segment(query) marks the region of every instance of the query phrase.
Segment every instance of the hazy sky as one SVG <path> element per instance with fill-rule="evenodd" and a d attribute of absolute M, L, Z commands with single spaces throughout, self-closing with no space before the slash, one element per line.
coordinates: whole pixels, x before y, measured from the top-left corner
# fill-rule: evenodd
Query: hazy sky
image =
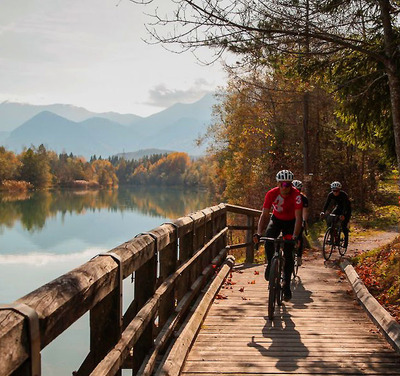
<path fill-rule="evenodd" d="M 176 102 L 190 103 L 199 99 L 206 93 L 225 83 L 226 77 L 219 63 L 206 67 L 199 64 L 191 53 L 175 54 L 167 51 L 160 45 L 148 45 L 141 38 L 149 38 L 143 25 L 149 18 L 143 14 L 146 9 L 127 0 L 0 0 L 0 103 L 5 100 L 38 104 L 64 103 L 83 107 L 96 112 L 114 111 L 122 113 L 132 113 L 143 116 L 158 112 Z M 210 54 L 206 49 L 197 54 Z"/>

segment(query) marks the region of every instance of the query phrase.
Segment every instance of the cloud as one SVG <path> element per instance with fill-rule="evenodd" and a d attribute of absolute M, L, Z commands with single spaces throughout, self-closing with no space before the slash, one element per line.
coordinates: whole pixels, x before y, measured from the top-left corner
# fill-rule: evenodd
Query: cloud
<path fill-rule="evenodd" d="M 212 85 L 203 78 L 196 80 L 192 87 L 184 90 L 180 89 L 172 89 L 168 88 L 165 84 L 161 84 L 157 85 L 149 90 L 149 100 L 145 102 L 146 104 L 159 107 L 168 107 L 176 103 L 192 103 L 202 98 L 206 94 L 214 91 Z"/>
<path fill-rule="evenodd" d="M 10 254 L 0 255 L 0 265 L 8 264 L 29 265 L 40 266 L 50 264 L 56 264 L 79 260 L 77 261 L 84 262 L 91 260 L 91 258 L 100 253 L 108 251 L 106 249 L 94 248 L 90 248 L 78 253 L 64 254 L 60 254 L 35 252 L 28 254 Z"/>

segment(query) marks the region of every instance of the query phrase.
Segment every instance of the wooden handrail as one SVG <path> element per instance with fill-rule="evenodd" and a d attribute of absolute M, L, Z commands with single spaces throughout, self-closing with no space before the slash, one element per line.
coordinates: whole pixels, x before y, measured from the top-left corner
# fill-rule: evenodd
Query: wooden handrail
<path fill-rule="evenodd" d="M 111 250 L 120 260 L 120 265 L 111 257 L 97 257 L 15 301 L 33 308 L 39 317 L 40 337 L 40 349 L 44 348 L 86 313 L 90 312 L 91 331 L 90 338 L 90 352 L 76 375 L 89 375 L 103 360 L 112 358 L 114 350 L 118 353 L 107 373 L 111 375 L 118 373 L 125 360 L 138 370 L 160 332 L 165 334 L 164 325 L 175 327 L 189 306 L 191 300 L 196 298 L 203 284 L 213 275 L 211 264 L 223 249 L 226 254 L 227 226 L 227 212 L 248 216 L 247 238 L 251 232 L 254 224 L 254 218 L 260 215 L 261 211 L 228 204 L 219 204 L 177 219 L 172 222 L 163 224 L 147 233 L 143 233 Z M 24 317 L 11 310 L 1 310 L 0 315 L 0 376 L 9 375 L 18 370 L 19 375 L 29 375 L 27 364 L 30 356 L 28 332 Z M 123 280 L 135 272 L 135 296 L 124 316 L 124 330 L 121 325 L 117 302 L 121 298 L 119 288 L 119 268 L 122 268 Z M 160 330 L 154 330 L 154 322 L 156 318 L 160 326 Z M 181 312 L 177 315 L 177 307 L 181 307 Z M 133 346 L 134 357 L 130 355 Z M 174 316 L 180 318 L 173 321 Z"/>
<path fill-rule="evenodd" d="M 226 207 L 229 212 L 246 215 L 249 216 L 257 217 L 261 215 L 261 210 L 258 210 L 240 206 L 230 204 L 226 204 Z"/>
<path fill-rule="evenodd" d="M 118 370 L 128 355 L 130 346 L 134 346 L 138 338 L 143 333 L 145 326 L 149 323 L 150 318 L 154 316 L 155 310 L 158 306 L 161 299 L 175 284 L 179 277 L 199 259 L 212 245 L 216 241 L 226 234 L 228 228 L 224 228 L 210 241 L 189 260 L 183 265 L 173 274 L 166 279 L 163 283 L 156 291 L 153 296 L 139 312 L 135 318 L 122 334 L 120 341 L 116 345 L 90 375 L 91 376 L 113 375 L 112 371 L 116 366 Z"/>

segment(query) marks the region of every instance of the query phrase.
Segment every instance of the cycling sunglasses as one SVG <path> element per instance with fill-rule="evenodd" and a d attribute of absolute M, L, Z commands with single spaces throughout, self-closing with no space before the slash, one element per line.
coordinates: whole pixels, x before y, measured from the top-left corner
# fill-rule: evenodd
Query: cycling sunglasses
<path fill-rule="evenodd" d="M 281 182 L 281 186 L 284 188 L 287 188 L 293 185 L 292 184 L 291 182 Z"/>
<path fill-rule="evenodd" d="M 332 192 L 340 192 L 340 189 L 333 189 Z"/>

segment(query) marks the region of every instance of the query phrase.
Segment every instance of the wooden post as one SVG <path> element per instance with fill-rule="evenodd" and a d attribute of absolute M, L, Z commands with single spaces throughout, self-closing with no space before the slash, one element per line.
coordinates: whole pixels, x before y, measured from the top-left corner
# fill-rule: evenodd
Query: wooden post
<path fill-rule="evenodd" d="M 160 275 L 159 279 L 158 284 L 161 284 L 165 279 L 176 271 L 177 265 L 177 228 L 175 228 L 174 233 L 173 240 L 165 247 L 159 251 L 160 257 L 159 256 L 160 266 Z M 171 291 L 163 296 L 161 302 L 159 309 L 159 315 L 158 328 L 162 328 L 170 315 L 171 315 L 175 307 L 174 292 L 173 288 Z"/>
<path fill-rule="evenodd" d="M 181 265 L 193 255 L 194 249 L 194 221 L 189 217 L 185 217 L 186 226 L 187 232 L 180 236 L 179 247 L 179 264 Z M 176 291 L 176 297 L 177 303 L 179 303 L 188 290 L 190 285 L 189 280 L 189 273 L 185 272 L 181 277 L 177 284 Z"/>
<path fill-rule="evenodd" d="M 118 290 L 115 290 L 93 308 L 90 312 L 90 361 L 84 363 L 86 366 L 86 370 L 93 370 L 97 364 L 101 361 L 112 347 L 116 344 L 120 337 L 121 331 L 121 327 L 117 324 L 120 320 L 120 314 L 119 305 L 120 299 Z M 78 374 L 83 375 L 86 373 L 83 367 Z M 120 371 L 117 375 L 117 376 L 121 375 Z"/>
<path fill-rule="evenodd" d="M 143 307 L 146 302 L 154 293 L 156 284 L 157 266 L 157 253 L 148 261 L 135 272 L 135 300 L 137 300 L 137 306 L 139 311 Z M 134 369 L 132 374 L 136 374 L 140 367 L 147 353 L 153 345 L 153 333 L 154 319 L 149 322 L 147 327 L 137 342 L 133 350 L 133 355 L 134 359 L 133 364 Z M 153 242 L 154 246 L 156 246 L 156 241 Z"/>
<path fill-rule="evenodd" d="M 247 217 L 247 227 L 248 227 L 246 231 L 246 243 L 252 243 L 248 245 L 246 247 L 246 263 L 253 263 L 254 261 L 254 249 L 252 241 L 252 237 L 254 232 L 254 217 L 249 215 Z"/>

